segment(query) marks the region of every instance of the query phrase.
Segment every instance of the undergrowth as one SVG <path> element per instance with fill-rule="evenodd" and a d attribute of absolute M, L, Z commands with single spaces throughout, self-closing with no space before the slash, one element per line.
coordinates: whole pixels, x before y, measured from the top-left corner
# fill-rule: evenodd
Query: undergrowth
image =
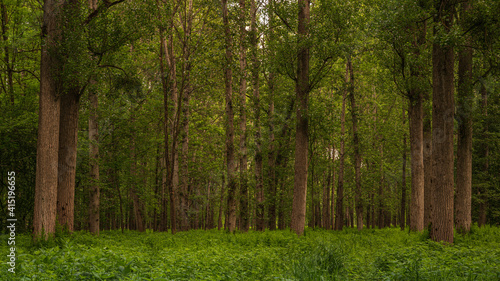
<path fill-rule="evenodd" d="M 206 231 L 196 230 L 174 234 L 149 231 L 145 233 L 112 231 L 103 231 L 98 238 L 86 232 L 58 235 L 47 242 L 33 244 L 29 235 L 19 235 L 16 239 L 17 251 L 16 274 L 9 273 L 6 261 L 0 264 L 0 280 L 500 280 L 500 227 L 475 227 L 469 235 L 455 235 L 455 245 L 447 246 L 428 240 L 426 234 L 403 232 L 396 228 L 377 230 L 368 229 L 361 231 L 347 229 L 341 232 L 307 229 L 304 236 L 298 237 L 290 231 L 256 232 L 230 234 L 217 230 Z M 7 236 L 1 236 L 0 249 L 5 261 L 8 251 Z"/>

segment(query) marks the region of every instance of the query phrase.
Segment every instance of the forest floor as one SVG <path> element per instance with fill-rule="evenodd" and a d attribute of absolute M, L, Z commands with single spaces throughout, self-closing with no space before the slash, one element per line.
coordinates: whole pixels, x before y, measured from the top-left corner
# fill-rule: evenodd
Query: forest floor
<path fill-rule="evenodd" d="M 396 228 L 378 230 L 366 229 L 362 231 L 347 229 L 341 232 L 307 229 L 302 238 L 287 230 L 230 234 L 215 230 L 208 231 L 196 230 L 174 234 L 148 231 L 144 233 L 129 231 L 103 231 L 98 238 L 85 232 L 77 232 L 70 236 L 63 235 L 41 245 L 34 245 L 28 235 L 19 235 L 16 240 L 16 274 L 9 273 L 7 262 L 0 262 L 0 280 L 500 280 L 500 227 L 488 227 L 480 228 L 474 227 L 470 235 L 456 235 L 454 246 L 446 246 L 430 241 L 425 234 L 402 231 Z M 9 249 L 6 235 L 1 235 L 1 255 L 5 260 Z"/>

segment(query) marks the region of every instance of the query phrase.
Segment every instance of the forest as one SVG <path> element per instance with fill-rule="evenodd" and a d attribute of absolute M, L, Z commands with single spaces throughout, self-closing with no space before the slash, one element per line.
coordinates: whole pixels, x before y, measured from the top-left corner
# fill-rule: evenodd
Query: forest
<path fill-rule="evenodd" d="M 2 273 L 8 272 L 7 280 L 372 280 L 498 280 L 500 276 L 500 21 L 500 0 L 84 0 L 0 0 L 0 173 L 0 197 Z"/>

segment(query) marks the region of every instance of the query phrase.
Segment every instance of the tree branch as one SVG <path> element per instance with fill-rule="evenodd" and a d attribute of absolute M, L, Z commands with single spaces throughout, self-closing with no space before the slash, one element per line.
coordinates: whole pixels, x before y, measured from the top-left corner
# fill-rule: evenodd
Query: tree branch
<path fill-rule="evenodd" d="M 117 4 L 124 2 L 126 0 L 118 0 L 111 2 L 108 0 L 103 0 L 103 4 L 101 5 L 95 10 L 90 14 L 88 15 L 86 20 L 84 21 L 84 25 L 86 25 L 90 23 L 90 21 L 96 17 L 102 12 Z"/>

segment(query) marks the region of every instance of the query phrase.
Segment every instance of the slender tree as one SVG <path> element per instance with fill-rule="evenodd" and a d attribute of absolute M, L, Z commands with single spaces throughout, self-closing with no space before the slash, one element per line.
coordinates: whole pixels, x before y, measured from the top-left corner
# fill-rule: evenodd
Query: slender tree
<path fill-rule="evenodd" d="M 421 85 L 422 77 L 422 71 L 418 65 L 410 65 L 411 85 L 408 91 L 409 105 L 408 110 L 409 114 L 410 134 L 411 160 L 411 190 L 410 213 L 410 230 L 415 231 L 422 231 L 424 227 L 424 185 L 425 181 L 424 176 L 424 151 L 423 128 L 423 111 L 424 93 L 425 89 Z M 415 35 L 412 43 L 414 50 L 414 58 L 420 59 L 420 47 L 425 43 L 427 31 L 425 21 L 420 24 L 416 24 L 414 31 Z"/>
<path fill-rule="evenodd" d="M 260 101 L 259 76 L 260 63 L 258 59 L 258 55 L 257 51 L 258 47 L 257 24 L 257 12 L 258 12 L 255 0 L 251 0 L 250 15 L 251 13 L 250 38 L 250 45 L 251 47 L 250 52 L 252 68 L 252 79 L 254 115 L 255 136 L 254 136 L 256 145 L 255 160 L 256 201 L 256 229 L 262 232 L 265 228 L 265 217 L 264 215 L 265 209 L 263 178 L 263 158 L 261 132 L 261 123 L 260 114 L 261 110 Z"/>
<path fill-rule="evenodd" d="M 298 0 L 299 9 L 298 16 L 298 39 L 299 49 L 297 55 L 297 65 L 296 98 L 298 104 L 296 114 L 296 126 L 295 147 L 294 186 L 291 225 L 291 229 L 299 236 L 303 234 L 305 225 L 306 204 L 308 165 L 308 107 L 309 85 L 309 48 L 307 45 L 306 39 L 309 33 L 310 5 L 309 0 Z"/>
<path fill-rule="evenodd" d="M 89 117 L 89 148 L 90 170 L 90 180 L 91 182 L 89 191 L 90 195 L 89 218 L 90 232 L 99 235 L 100 223 L 100 211 L 99 213 L 100 199 L 99 174 L 99 147 L 98 124 L 98 94 L 92 91 L 89 94 L 89 98 L 91 106 L 91 111 Z"/>
<path fill-rule="evenodd" d="M 228 208 L 228 218 L 227 216 L 228 229 L 231 233 L 235 230 L 236 224 L 236 190 L 237 186 L 236 173 L 236 165 L 234 153 L 234 118 L 232 92 L 232 71 L 231 67 L 232 61 L 232 40 L 229 22 L 227 0 L 222 0 L 222 9 L 223 25 L 225 40 L 225 60 L 224 71 L 225 87 L 226 109 L 226 158 L 228 185 L 228 196 L 227 200 Z"/>
<path fill-rule="evenodd" d="M 246 55 L 247 49 L 246 39 L 247 41 L 246 22 L 246 9 L 245 4 L 246 0 L 239 0 L 240 15 L 239 20 L 239 28 L 240 32 L 239 43 L 240 89 L 239 87 L 240 101 L 239 107 L 240 109 L 240 122 L 239 126 L 240 130 L 240 136 L 239 151 L 240 155 L 239 159 L 240 189 L 240 208 L 241 230 L 245 232 L 249 229 L 248 191 L 247 166 L 247 136 L 246 99 L 247 77 L 247 73 L 246 69 L 247 65 Z"/>
<path fill-rule="evenodd" d="M 335 229 L 340 231 L 343 229 L 344 221 L 344 183 L 345 154 L 345 115 L 347 95 L 348 90 L 347 86 L 343 92 L 342 99 L 342 106 L 340 119 L 341 126 L 340 141 L 339 164 L 339 170 L 337 190 L 335 218 Z M 349 78 L 349 67 L 346 61 L 345 82 L 346 86 Z"/>
<path fill-rule="evenodd" d="M 356 183 L 355 194 L 356 214 L 357 222 L 356 222 L 358 230 L 362 230 L 363 226 L 364 203 L 362 198 L 361 175 L 361 161 L 360 144 L 358 128 L 358 111 L 356 103 L 355 94 L 355 85 L 353 68 L 351 58 L 348 58 L 347 62 L 349 71 L 349 94 L 351 117 L 353 127 L 352 131 L 353 135 L 353 140 L 355 168 L 355 185 Z"/>
<path fill-rule="evenodd" d="M 459 50 L 458 57 L 459 62 L 458 77 L 458 96 L 457 115 L 459 123 L 458 129 L 457 152 L 457 168 L 455 212 L 455 222 L 457 230 L 463 233 L 469 232 L 471 224 L 471 204 L 472 182 L 472 107 L 473 102 L 472 73 L 472 59 L 473 51 L 471 47 L 467 46 Z M 465 19 L 471 8 L 470 0 L 462 3 L 461 16 L 461 23 L 465 28 Z M 470 37 L 466 39 L 467 43 L 471 43 Z"/>

